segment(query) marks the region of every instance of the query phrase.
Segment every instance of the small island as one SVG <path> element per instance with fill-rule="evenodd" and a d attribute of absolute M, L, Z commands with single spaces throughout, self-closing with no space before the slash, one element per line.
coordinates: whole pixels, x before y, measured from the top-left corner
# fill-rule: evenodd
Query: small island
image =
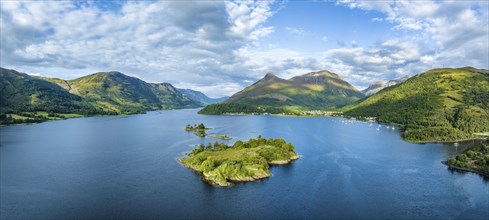
<path fill-rule="evenodd" d="M 185 130 L 191 132 L 189 131 L 194 131 L 194 134 L 199 137 L 203 137 L 207 136 L 207 133 L 204 131 L 209 129 L 211 128 L 204 127 L 206 126 L 202 123 L 198 124 L 197 126 L 197 124 L 193 126 L 189 124 L 186 125 Z"/>
<path fill-rule="evenodd" d="M 226 135 L 213 135 L 215 136 L 211 136 L 211 137 L 224 140 L 232 140 L 232 138 Z"/>
<path fill-rule="evenodd" d="M 265 139 L 260 136 L 255 139 L 252 138 L 245 142 L 238 140 L 231 146 L 221 143 L 215 142 L 214 144 L 208 143 L 207 145 L 201 144 L 188 153 L 187 157 L 178 159 L 184 166 L 201 174 L 204 180 L 213 185 L 220 186 L 229 186 L 236 182 L 246 182 L 259 180 L 271 176 L 269 169 L 269 165 L 276 165 L 287 164 L 299 158 L 295 151 L 295 147 L 281 138 L 273 138 Z"/>
<path fill-rule="evenodd" d="M 489 179 L 489 146 L 483 145 L 482 146 L 469 150 L 464 153 L 458 155 L 454 158 L 451 158 L 443 162 L 446 165 L 451 169 L 462 171 L 471 172 L 476 173 Z"/>

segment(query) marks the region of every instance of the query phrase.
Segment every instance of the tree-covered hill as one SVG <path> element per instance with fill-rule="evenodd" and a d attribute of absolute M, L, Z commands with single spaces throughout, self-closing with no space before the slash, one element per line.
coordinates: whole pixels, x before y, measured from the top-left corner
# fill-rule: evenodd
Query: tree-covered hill
<path fill-rule="evenodd" d="M 362 98 L 364 95 L 336 74 L 326 71 L 319 71 L 297 76 L 287 80 L 279 78 L 272 73 L 267 73 L 265 77 L 241 91 L 235 94 L 225 101 L 221 103 L 205 107 L 200 113 L 206 114 L 241 113 L 291 113 L 303 110 L 324 110 L 333 109 L 344 106 Z"/>
<path fill-rule="evenodd" d="M 151 110 L 185 108 L 194 108 L 199 106 L 168 83 L 147 83 L 137 78 L 128 76 L 118 72 L 100 72 L 72 80 L 67 81 L 58 79 L 47 79 L 60 85 L 68 89 L 71 93 L 79 95 L 99 108 L 106 112 L 110 112 L 114 114 L 123 114 L 144 112 Z"/>
<path fill-rule="evenodd" d="M 489 76 L 488 71 L 469 67 L 464 68 L 453 68 L 433 69 L 415 76 L 400 84 L 385 89 L 371 96 L 352 105 L 343 108 L 344 115 L 352 117 L 376 117 L 379 122 L 400 124 L 406 127 L 403 135 L 406 140 L 416 142 L 439 141 L 454 141 L 477 137 L 478 133 L 489 132 Z"/>
<path fill-rule="evenodd" d="M 78 95 L 72 94 L 63 88 L 54 83 L 12 70 L 0 68 L 0 104 L 0 114 L 41 111 L 46 112 L 69 113 L 92 114 L 96 112 L 95 108 Z"/>
<path fill-rule="evenodd" d="M 195 108 L 200 106 L 169 83 L 147 83 L 137 78 L 131 77 L 118 72 L 104 72 L 96 73 L 73 80 L 66 80 L 54 78 L 45 78 L 32 76 L 12 70 L 1 68 L 0 75 L 1 102 L 0 111 L 0 124 L 26 122 L 36 122 L 51 119 L 58 119 L 66 116 L 71 117 L 75 115 L 57 115 L 62 114 L 91 115 L 96 114 L 125 114 L 140 113 L 151 110 L 186 108 Z"/>

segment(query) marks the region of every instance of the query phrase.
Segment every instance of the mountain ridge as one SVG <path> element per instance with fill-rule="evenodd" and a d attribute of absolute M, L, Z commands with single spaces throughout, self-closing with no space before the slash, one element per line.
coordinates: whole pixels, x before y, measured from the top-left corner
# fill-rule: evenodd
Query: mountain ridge
<path fill-rule="evenodd" d="M 66 114 L 92 115 L 97 114 L 128 114 L 141 113 L 153 110 L 187 108 L 196 108 L 200 106 L 169 83 L 148 83 L 134 77 L 115 71 L 94 73 L 71 80 L 33 76 L 13 70 L 9 70 L 0 67 L 0 86 L 2 90 L 0 112 L 0 124 L 7 114 L 22 114 L 27 116 L 16 116 L 18 120 L 9 119 L 9 122 L 14 123 L 25 121 L 37 121 L 50 119 L 44 115 L 40 116 L 35 112 L 47 112 L 51 115 Z"/>
<path fill-rule="evenodd" d="M 204 114 L 243 113 L 278 113 L 283 112 L 287 113 L 298 112 L 303 110 L 334 109 L 351 103 L 365 96 L 335 73 L 323 70 L 324 71 L 312 72 L 293 77 L 287 80 L 281 78 L 270 72 L 266 73 L 266 75 L 251 85 L 234 94 L 228 99 L 220 104 L 207 106 L 198 113 Z"/>
<path fill-rule="evenodd" d="M 364 93 L 367 97 L 368 96 L 372 95 L 380 91 L 385 88 L 399 84 L 410 78 L 410 77 L 406 75 L 392 80 L 384 81 L 378 81 L 374 82 L 371 84 L 365 89 L 360 92 Z"/>
<path fill-rule="evenodd" d="M 218 98 L 211 98 L 209 97 L 203 93 L 202 92 L 190 89 L 184 89 L 178 88 L 179 91 L 184 94 L 189 98 L 200 105 L 202 107 L 206 106 L 206 105 L 218 103 L 223 101 L 229 98 L 230 97 L 225 96 Z"/>

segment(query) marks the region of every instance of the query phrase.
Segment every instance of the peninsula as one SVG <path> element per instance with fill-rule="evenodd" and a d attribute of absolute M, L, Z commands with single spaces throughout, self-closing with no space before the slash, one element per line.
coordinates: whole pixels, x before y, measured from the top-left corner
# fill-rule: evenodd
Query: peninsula
<path fill-rule="evenodd" d="M 476 173 L 489 179 L 489 145 L 482 145 L 482 146 L 472 149 L 467 150 L 465 153 L 460 154 L 453 158 L 447 159 L 449 160 L 442 162 L 446 165 L 451 169 L 463 171 Z"/>
<path fill-rule="evenodd" d="M 238 140 L 231 146 L 221 143 L 215 142 L 212 146 L 211 142 L 207 145 L 201 144 L 188 153 L 187 157 L 178 159 L 184 166 L 201 174 L 206 182 L 218 186 L 229 186 L 236 182 L 243 182 L 254 181 L 272 176 L 269 170 L 269 165 L 276 165 L 287 164 L 299 158 L 295 151 L 295 147 L 281 138 L 272 138 L 266 139 L 260 136 L 257 139 L 252 138 L 245 142 Z"/>

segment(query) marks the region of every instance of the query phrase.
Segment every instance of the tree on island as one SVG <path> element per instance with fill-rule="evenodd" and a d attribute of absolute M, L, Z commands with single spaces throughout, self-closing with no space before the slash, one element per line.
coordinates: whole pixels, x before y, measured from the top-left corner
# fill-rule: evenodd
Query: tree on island
<path fill-rule="evenodd" d="M 180 158 L 179 161 L 185 166 L 203 175 L 204 179 L 213 185 L 226 186 L 232 185 L 233 182 L 252 181 L 265 178 L 270 176 L 269 165 L 275 165 L 286 164 L 300 157 L 294 152 L 294 146 L 281 138 L 275 139 L 272 138 L 266 139 L 261 136 L 255 139 L 252 138 L 245 142 L 238 140 L 231 147 L 224 143 L 215 142 L 206 145 L 202 143 L 195 147 L 192 152 L 188 153 L 186 158 Z"/>
<path fill-rule="evenodd" d="M 205 125 L 202 123 L 200 123 L 197 127 L 197 129 L 206 129 Z"/>

